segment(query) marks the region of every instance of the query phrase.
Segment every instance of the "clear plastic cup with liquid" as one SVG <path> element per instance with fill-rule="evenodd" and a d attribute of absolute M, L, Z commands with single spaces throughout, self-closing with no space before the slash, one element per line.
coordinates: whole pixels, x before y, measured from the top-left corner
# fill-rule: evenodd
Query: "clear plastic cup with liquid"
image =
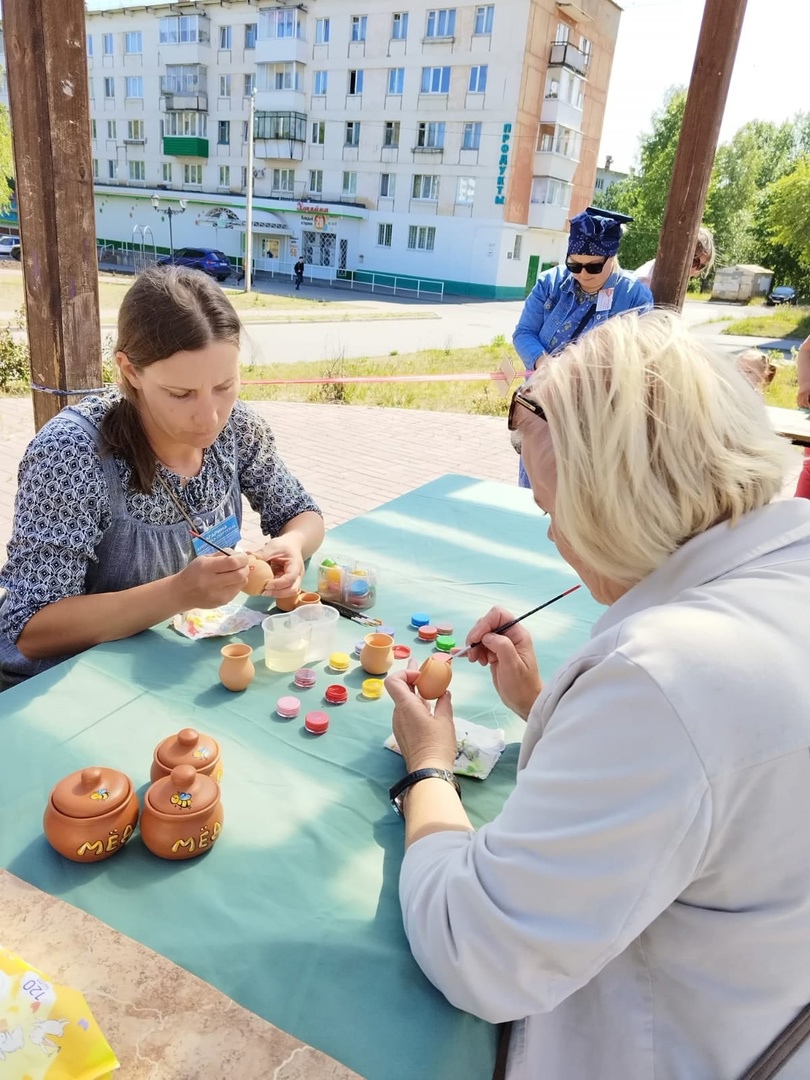
<path fill-rule="evenodd" d="M 306 662 L 311 662 L 327 658 L 334 650 L 339 613 L 335 608 L 319 603 L 298 607 L 292 614 L 293 618 L 308 627 L 311 633 L 310 645 L 306 658 Z"/>
<path fill-rule="evenodd" d="M 293 672 L 305 665 L 309 651 L 311 640 L 311 626 L 301 619 L 294 619 L 295 612 L 270 615 L 262 621 L 265 650 L 265 665 L 272 672 Z"/>

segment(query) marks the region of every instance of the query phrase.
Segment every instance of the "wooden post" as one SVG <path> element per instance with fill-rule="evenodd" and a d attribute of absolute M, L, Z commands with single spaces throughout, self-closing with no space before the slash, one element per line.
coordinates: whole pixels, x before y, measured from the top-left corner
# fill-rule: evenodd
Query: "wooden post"
<path fill-rule="evenodd" d="M 84 0 L 3 0 L 3 21 L 14 153 L 31 369 L 32 390 L 36 429 L 81 395 L 68 393 L 102 385 L 98 282 L 85 29 Z"/>
<path fill-rule="evenodd" d="M 706 0 L 701 28 L 672 175 L 651 285 L 657 306 L 682 309 L 709 184 L 732 72 L 748 0 Z"/>

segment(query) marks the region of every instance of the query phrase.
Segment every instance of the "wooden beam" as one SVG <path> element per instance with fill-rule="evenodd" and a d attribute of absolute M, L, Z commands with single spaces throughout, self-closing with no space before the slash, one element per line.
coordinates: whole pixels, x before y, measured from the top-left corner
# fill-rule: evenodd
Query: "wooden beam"
<path fill-rule="evenodd" d="M 731 77 L 748 0 L 706 0 L 701 28 L 658 248 L 651 287 L 657 306 L 682 309 L 708 189 Z"/>
<path fill-rule="evenodd" d="M 81 398 L 68 392 L 102 385 L 97 262 L 85 27 L 84 0 L 3 0 L 3 23 L 13 140 L 32 383 L 43 390 L 32 390 L 35 422 L 37 429 L 66 405 Z"/>

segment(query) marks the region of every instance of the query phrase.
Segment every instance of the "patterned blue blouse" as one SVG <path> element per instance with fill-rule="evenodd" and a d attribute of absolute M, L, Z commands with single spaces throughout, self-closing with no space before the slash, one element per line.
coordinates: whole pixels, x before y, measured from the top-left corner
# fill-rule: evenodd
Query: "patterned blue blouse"
<path fill-rule="evenodd" d="M 0 573 L 0 584 L 9 592 L 0 610 L 0 633 L 15 644 L 27 621 L 41 608 L 64 597 L 84 594 L 88 566 L 96 560 L 96 549 L 111 520 L 108 489 L 94 437 L 64 415 L 56 415 L 32 439 L 20 465 L 12 536 L 8 546 L 8 561 Z M 275 537 L 289 520 L 305 511 L 321 511 L 278 456 L 270 426 L 244 403 L 237 401 L 227 425 L 212 448 L 205 449 L 201 472 L 186 483 L 185 494 L 200 513 L 219 507 L 230 488 L 234 471 L 238 471 L 239 486 L 253 509 L 260 513 L 263 534 Z M 118 456 L 114 459 L 130 516 L 154 526 L 180 523 L 182 516 L 162 484 L 156 482 L 150 495 L 129 488 L 131 469 Z M 88 397 L 73 408 L 96 427 L 119 396 L 117 390 L 103 395 Z M 158 470 L 175 493 L 179 494 L 179 478 L 159 464 Z"/>
<path fill-rule="evenodd" d="M 540 356 L 557 351 L 569 343 L 590 306 L 596 302 L 598 296 L 583 291 L 572 274 L 564 267 L 557 266 L 542 273 L 526 301 L 519 321 L 513 335 L 513 343 L 527 370 L 533 370 Z M 615 315 L 632 310 L 642 313 L 652 309 L 653 301 L 652 293 L 629 272 L 618 268 L 606 281 L 602 290 L 613 289 L 612 304 L 608 310 L 594 311 L 580 331 L 589 330 Z"/>

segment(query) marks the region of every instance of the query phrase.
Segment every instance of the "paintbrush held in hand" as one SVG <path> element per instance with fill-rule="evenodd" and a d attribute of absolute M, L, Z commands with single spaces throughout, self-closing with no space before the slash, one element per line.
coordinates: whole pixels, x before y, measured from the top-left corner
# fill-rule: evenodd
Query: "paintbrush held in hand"
<path fill-rule="evenodd" d="M 537 612 L 579 589 L 581 585 L 577 584 L 563 592 L 532 609 L 489 632 L 496 634 L 502 634 L 510 628 L 525 619 L 529 616 Z M 470 644 L 451 655 L 450 659 L 458 658 L 464 655 L 474 648 L 482 644 L 481 640 Z"/>

